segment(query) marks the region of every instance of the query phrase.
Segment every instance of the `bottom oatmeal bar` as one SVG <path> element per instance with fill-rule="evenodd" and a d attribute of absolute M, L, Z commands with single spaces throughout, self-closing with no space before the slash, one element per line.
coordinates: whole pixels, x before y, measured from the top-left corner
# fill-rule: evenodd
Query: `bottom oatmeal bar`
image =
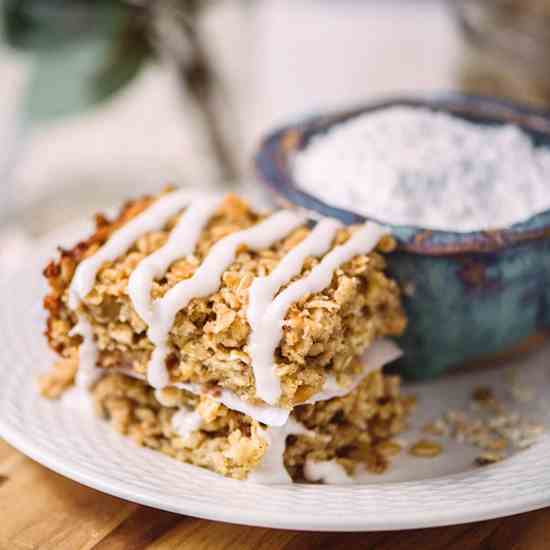
<path fill-rule="evenodd" d="M 295 408 L 288 423 L 282 427 L 268 427 L 246 415 L 229 409 L 207 395 L 199 396 L 174 387 L 156 391 L 140 380 L 120 374 L 109 374 L 101 379 L 92 390 L 96 410 L 119 432 L 130 437 L 139 444 L 162 452 L 178 460 L 206 468 L 235 479 L 248 479 L 260 482 L 320 481 L 329 470 L 333 481 L 335 471 L 340 479 L 349 481 L 358 467 L 374 473 L 383 472 L 389 464 L 388 455 L 394 453 L 396 445 L 389 444 L 392 437 L 403 429 L 414 401 L 399 394 L 399 378 L 386 376 L 376 370 L 346 396 Z"/>

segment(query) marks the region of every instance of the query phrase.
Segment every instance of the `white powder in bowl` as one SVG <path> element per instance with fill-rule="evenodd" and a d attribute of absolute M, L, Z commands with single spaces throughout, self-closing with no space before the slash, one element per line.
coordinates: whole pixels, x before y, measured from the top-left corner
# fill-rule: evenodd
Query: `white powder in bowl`
<path fill-rule="evenodd" d="M 464 232 L 506 226 L 525 220 L 534 214 L 550 208 L 550 149 L 534 147 L 529 136 L 512 125 L 482 126 L 449 115 L 411 107 L 393 107 L 359 116 L 332 128 L 325 134 L 317 136 L 292 161 L 292 168 L 296 181 L 301 188 L 334 206 L 339 206 L 388 223 Z"/>

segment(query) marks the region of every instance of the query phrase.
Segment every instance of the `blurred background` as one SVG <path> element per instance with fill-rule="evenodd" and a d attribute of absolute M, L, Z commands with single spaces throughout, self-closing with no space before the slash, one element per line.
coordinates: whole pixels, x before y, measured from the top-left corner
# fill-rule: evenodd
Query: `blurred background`
<path fill-rule="evenodd" d="M 183 186 L 244 188 L 258 195 L 253 180 L 251 157 L 260 137 L 275 126 L 322 109 L 332 109 L 389 95 L 457 90 L 510 98 L 550 110 L 550 0 L 133 0 L 0 0 L 0 82 L 3 90 L 0 105 L 0 278 L 27 258 L 35 243 L 50 231 L 126 197 L 158 189 L 168 182 Z"/>

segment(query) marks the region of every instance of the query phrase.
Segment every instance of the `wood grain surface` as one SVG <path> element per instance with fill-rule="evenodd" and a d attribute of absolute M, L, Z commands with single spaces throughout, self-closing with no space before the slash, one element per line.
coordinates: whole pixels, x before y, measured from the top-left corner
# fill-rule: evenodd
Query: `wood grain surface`
<path fill-rule="evenodd" d="M 458 526 L 397 532 L 357 533 L 308 533 L 238 526 L 181 516 L 127 502 L 88 488 L 54 473 L 24 456 L 0 439 L 0 550 L 27 550 L 36 549 L 59 550 L 136 550 L 140 549 L 169 550 L 187 549 L 196 550 L 351 550 L 358 549 L 381 550 L 467 550 L 481 548 L 485 550 L 550 550 L 550 508 L 508 518 Z"/>

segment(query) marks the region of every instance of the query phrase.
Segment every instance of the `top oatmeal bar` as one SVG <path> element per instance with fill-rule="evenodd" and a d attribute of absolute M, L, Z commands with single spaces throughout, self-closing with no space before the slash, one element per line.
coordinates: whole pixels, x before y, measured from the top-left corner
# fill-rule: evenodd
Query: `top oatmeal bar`
<path fill-rule="evenodd" d="M 168 382 L 198 385 L 206 392 L 229 390 L 244 401 L 256 404 L 267 402 L 287 409 L 312 399 L 330 382 L 344 388 L 356 381 L 364 367 L 358 358 L 375 340 L 386 335 L 400 335 L 406 324 L 397 284 L 386 275 L 384 253 L 392 250 L 395 242 L 372 223 L 362 227 L 342 227 L 333 220 L 325 220 L 310 228 L 305 218 L 294 211 L 282 211 L 272 215 L 257 213 L 244 201 L 233 195 L 189 201 L 180 191 L 167 191 L 159 197 L 147 197 L 127 203 L 113 221 L 98 214 L 94 235 L 69 250 L 60 250 L 60 256 L 43 271 L 51 288 L 44 302 L 49 314 L 46 332 L 50 346 L 62 357 L 53 372 L 43 381 L 43 392 L 54 397 L 74 382 L 80 363 L 91 362 L 94 370 L 113 369 L 143 377 L 154 387 L 164 387 Z"/>

